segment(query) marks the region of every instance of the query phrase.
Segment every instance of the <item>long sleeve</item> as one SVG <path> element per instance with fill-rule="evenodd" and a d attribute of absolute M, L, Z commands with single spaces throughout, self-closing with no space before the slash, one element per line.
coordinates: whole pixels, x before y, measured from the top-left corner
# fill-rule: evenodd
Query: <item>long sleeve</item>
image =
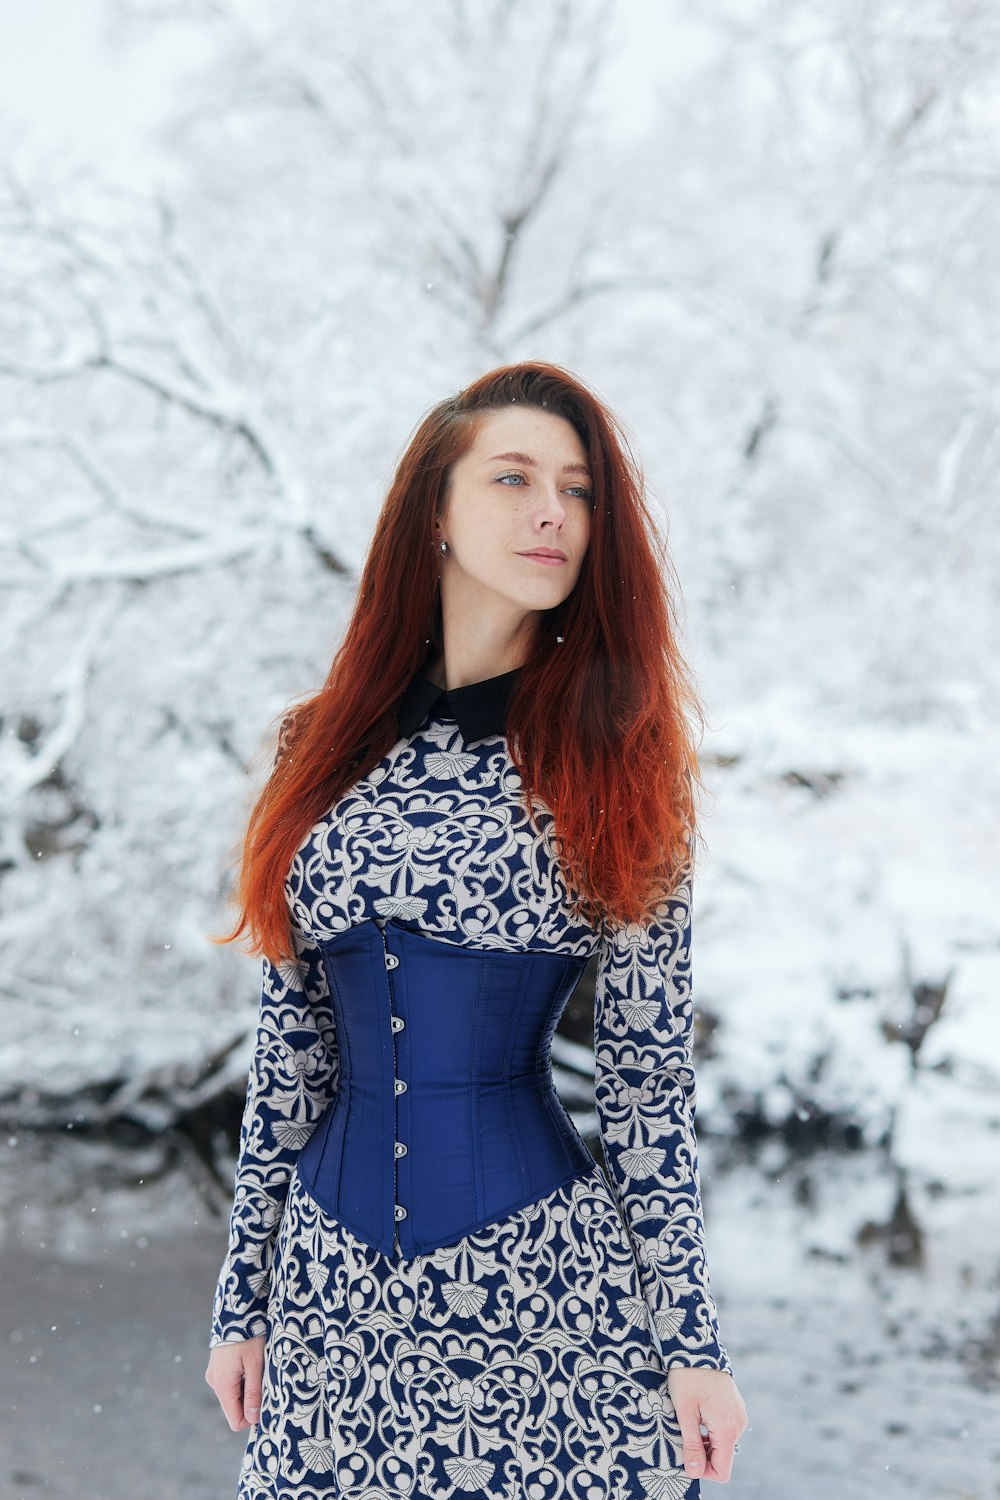
<path fill-rule="evenodd" d="M 611 1185 L 636 1255 L 642 1288 L 666 1366 L 705 1366 L 733 1372 L 727 1353 L 721 1343 L 706 1261 L 695 1124 L 696 1091 L 692 1049 L 691 934 L 691 859 L 673 893 L 659 901 L 653 918 L 644 924 L 606 925 L 600 946 L 595 1002 L 596 1105 L 603 1153 Z"/>
<path fill-rule="evenodd" d="M 293 923 L 294 959 L 277 966 L 264 958 L 259 1019 L 243 1114 L 228 1249 L 215 1293 L 210 1347 L 265 1334 L 270 1275 L 277 1233 L 295 1161 L 336 1090 L 339 1076 L 339 1059 L 328 984 L 319 949 Z"/>

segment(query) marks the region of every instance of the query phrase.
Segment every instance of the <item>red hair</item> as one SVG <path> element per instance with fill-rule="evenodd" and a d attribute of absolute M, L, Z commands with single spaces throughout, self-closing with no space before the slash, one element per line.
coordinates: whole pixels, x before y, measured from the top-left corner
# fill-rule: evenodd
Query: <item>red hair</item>
<path fill-rule="evenodd" d="M 397 739 L 396 712 L 401 695 L 442 635 L 434 520 L 443 503 L 451 466 L 471 448 L 484 415 L 515 403 L 544 409 L 571 422 L 582 443 L 594 483 L 590 541 L 574 589 L 560 605 L 543 613 L 508 707 L 506 734 L 531 821 L 539 827 L 532 804 L 539 797 L 551 812 L 556 849 L 574 908 L 588 920 L 642 921 L 679 882 L 695 836 L 694 782 L 700 782 L 696 747 L 684 712 L 690 708 L 704 727 L 703 712 L 677 644 L 666 580 L 674 572 L 645 503 L 643 476 L 611 411 L 573 375 L 553 363 L 525 362 L 495 368 L 425 414 L 401 458 L 379 514 L 348 627 L 322 688 L 282 716 L 276 764 L 248 817 L 235 896 L 241 920 L 229 934 L 212 939 L 223 944 L 250 930 L 245 951 L 280 961 L 293 955 L 284 881 L 293 856 L 309 831 L 353 783 L 377 765 Z"/>

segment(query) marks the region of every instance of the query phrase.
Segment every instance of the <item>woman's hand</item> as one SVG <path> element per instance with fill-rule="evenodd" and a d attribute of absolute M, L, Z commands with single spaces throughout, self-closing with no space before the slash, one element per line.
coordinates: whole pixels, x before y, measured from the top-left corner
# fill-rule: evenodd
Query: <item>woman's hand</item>
<path fill-rule="evenodd" d="M 726 1371 L 708 1368 L 673 1366 L 666 1371 L 668 1392 L 675 1409 L 682 1436 L 684 1468 L 688 1477 L 723 1482 L 730 1480 L 734 1446 L 748 1424 L 746 1407 L 733 1377 Z M 700 1432 L 702 1423 L 707 1429 L 707 1435 Z"/>
<path fill-rule="evenodd" d="M 245 1340 L 217 1345 L 211 1349 L 205 1379 L 214 1390 L 232 1430 L 237 1431 L 256 1422 L 260 1414 L 265 1335 Z"/>

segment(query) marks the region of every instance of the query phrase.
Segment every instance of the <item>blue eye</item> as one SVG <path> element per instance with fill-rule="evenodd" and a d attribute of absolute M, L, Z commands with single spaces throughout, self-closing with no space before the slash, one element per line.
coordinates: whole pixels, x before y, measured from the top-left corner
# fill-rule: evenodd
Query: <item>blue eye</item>
<path fill-rule="evenodd" d="M 510 471 L 497 477 L 497 482 L 513 479 L 524 481 L 525 476 L 517 471 Z M 573 485 L 572 489 L 579 491 L 581 497 L 589 502 L 593 502 L 593 496 L 589 489 L 583 485 Z M 518 485 L 513 487 L 523 487 L 523 485 Z"/>

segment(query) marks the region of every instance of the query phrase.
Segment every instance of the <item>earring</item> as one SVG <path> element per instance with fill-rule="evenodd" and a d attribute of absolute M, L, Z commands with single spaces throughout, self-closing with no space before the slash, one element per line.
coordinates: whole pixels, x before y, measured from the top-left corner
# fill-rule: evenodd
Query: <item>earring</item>
<path fill-rule="evenodd" d="M 447 553 L 448 547 L 446 540 L 442 539 L 439 542 L 439 551 L 442 556 Z"/>

